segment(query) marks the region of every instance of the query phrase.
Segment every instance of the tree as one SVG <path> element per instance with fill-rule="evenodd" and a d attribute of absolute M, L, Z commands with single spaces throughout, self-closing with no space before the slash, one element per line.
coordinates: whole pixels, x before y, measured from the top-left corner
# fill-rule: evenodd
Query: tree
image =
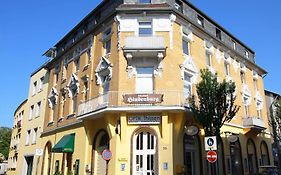
<path fill-rule="evenodd" d="M 281 99 L 279 99 L 272 104 L 270 108 L 270 125 L 272 128 L 273 143 L 273 147 L 277 150 L 278 158 L 278 165 L 281 169 L 281 150 L 280 146 L 281 138 L 281 118 Z"/>
<path fill-rule="evenodd" d="M 12 130 L 10 128 L 4 127 L 0 127 L 0 154 L 1 152 L 4 156 L 6 160 L 8 158 L 10 143 L 11 138 L 11 134 Z"/>
<path fill-rule="evenodd" d="M 222 82 L 218 82 L 217 74 L 212 74 L 208 69 L 200 70 L 202 80 L 196 85 L 197 91 L 197 100 L 194 95 L 191 100 L 191 109 L 197 122 L 203 127 L 206 136 L 216 136 L 220 137 L 220 128 L 227 122 L 231 121 L 238 111 L 240 107 L 234 104 L 236 98 L 235 93 L 235 89 L 236 87 L 234 82 L 226 82 L 224 79 Z"/>

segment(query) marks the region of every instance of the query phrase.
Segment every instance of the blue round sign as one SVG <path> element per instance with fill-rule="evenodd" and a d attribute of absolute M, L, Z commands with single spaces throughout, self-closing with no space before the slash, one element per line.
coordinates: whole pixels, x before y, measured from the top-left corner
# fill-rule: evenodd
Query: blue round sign
<path fill-rule="evenodd" d="M 102 152 L 102 156 L 104 160 L 110 160 L 112 157 L 112 152 L 110 150 L 106 149 Z"/>
<path fill-rule="evenodd" d="M 215 141 L 211 138 L 210 137 L 207 141 L 208 146 L 213 146 L 214 142 Z"/>

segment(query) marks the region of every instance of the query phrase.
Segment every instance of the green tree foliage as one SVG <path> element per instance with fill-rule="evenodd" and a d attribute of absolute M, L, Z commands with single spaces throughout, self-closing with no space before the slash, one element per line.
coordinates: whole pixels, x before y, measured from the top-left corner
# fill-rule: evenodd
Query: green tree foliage
<path fill-rule="evenodd" d="M 0 127 L 0 154 L 1 152 L 4 156 L 6 160 L 8 158 L 10 143 L 11 138 L 11 134 L 12 130 L 10 128 L 4 127 Z"/>
<path fill-rule="evenodd" d="M 275 115 L 271 107 L 270 111 L 271 123 L 270 123 L 273 129 L 273 134 L 274 142 L 276 143 L 281 142 L 281 135 L 277 134 L 280 133 L 281 133 L 281 126 L 280 128 L 281 124 L 281 100 L 277 100 L 273 105 L 275 110 Z"/>
<path fill-rule="evenodd" d="M 197 91 L 197 97 L 193 96 L 191 100 L 191 109 L 194 114 L 195 118 L 199 124 L 203 127 L 206 136 L 220 136 L 220 129 L 225 122 L 231 121 L 238 111 L 240 107 L 234 104 L 236 98 L 234 94 L 236 86 L 234 82 L 226 82 L 224 79 L 222 82 L 218 82 L 217 74 L 212 74 L 208 69 L 200 70 L 202 80 L 196 85 Z"/>

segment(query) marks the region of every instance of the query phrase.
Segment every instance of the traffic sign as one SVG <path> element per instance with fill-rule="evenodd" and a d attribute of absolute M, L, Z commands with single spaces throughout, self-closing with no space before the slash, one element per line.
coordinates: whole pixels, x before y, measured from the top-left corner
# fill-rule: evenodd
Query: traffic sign
<path fill-rule="evenodd" d="M 207 152 L 207 158 L 208 162 L 212 163 L 216 162 L 217 158 L 217 154 L 216 151 L 211 151 L 213 150 Z"/>
<path fill-rule="evenodd" d="M 110 160 L 112 157 L 112 152 L 110 150 L 106 149 L 102 152 L 102 158 L 105 160 Z"/>
<path fill-rule="evenodd" d="M 205 149 L 206 151 L 213 150 L 217 150 L 217 143 L 216 136 L 213 136 L 209 137 L 205 137 Z"/>

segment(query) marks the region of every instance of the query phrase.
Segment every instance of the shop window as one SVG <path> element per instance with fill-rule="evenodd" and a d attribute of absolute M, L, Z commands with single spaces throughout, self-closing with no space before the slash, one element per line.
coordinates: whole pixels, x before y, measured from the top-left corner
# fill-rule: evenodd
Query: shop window
<path fill-rule="evenodd" d="M 262 166 L 269 165 L 270 165 L 269 158 L 269 151 L 267 145 L 265 141 L 262 141 L 260 146 L 261 154 L 261 164 Z"/>
<path fill-rule="evenodd" d="M 239 175 L 237 174 L 242 175 L 243 173 L 243 164 L 242 160 L 241 149 L 240 142 L 238 141 L 234 142 L 231 142 L 230 144 L 230 148 L 231 164 L 231 171 L 233 175 Z"/>
<path fill-rule="evenodd" d="M 184 137 L 184 162 L 186 169 L 186 173 L 189 175 L 195 175 L 200 174 L 200 148 L 199 141 L 197 135 L 193 136 L 192 136 L 185 134 Z"/>
<path fill-rule="evenodd" d="M 56 160 L 55 165 L 55 173 L 59 173 L 59 160 Z"/>
<path fill-rule="evenodd" d="M 248 169 L 250 174 L 252 174 L 256 173 L 258 169 L 256 168 L 258 168 L 257 163 L 257 159 L 256 148 L 254 143 L 252 139 L 249 139 L 247 143 L 247 148 L 248 164 Z"/>

